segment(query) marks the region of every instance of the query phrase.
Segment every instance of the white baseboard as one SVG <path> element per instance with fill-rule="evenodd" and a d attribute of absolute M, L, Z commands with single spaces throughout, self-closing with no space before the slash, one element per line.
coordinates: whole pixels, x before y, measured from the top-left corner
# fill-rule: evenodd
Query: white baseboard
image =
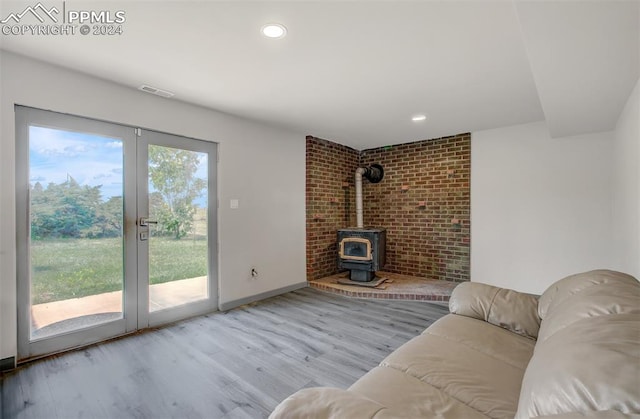
<path fill-rule="evenodd" d="M 299 289 L 303 288 L 308 287 L 308 283 L 306 281 L 262 293 L 256 295 L 235 300 L 222 303 L 219 304 L 219 311 L 226 311 L 239 306 L 272 297 Z"/>

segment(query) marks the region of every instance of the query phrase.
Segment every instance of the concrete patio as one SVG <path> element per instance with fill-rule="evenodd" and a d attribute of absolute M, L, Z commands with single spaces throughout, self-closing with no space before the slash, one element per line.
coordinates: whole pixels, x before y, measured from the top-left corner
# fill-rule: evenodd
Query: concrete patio
<path fill-rule="evenodd" d="M 52 325 L 72 319 L 93 316 L 95 324 L 118 318 L 123 309 L 123 300 L 122 291 L 115 291 L 101 294 L 34 305 L 31 309 L 32 321 L 32 330 L 36 331 Z M 207 294 L 207 276 L 198 277 L 151 285 L 149 289 L 149 308 L 151 312 L 173 307 L 206 298 Z M 112 314 L 109 316 L 100 316 L 104 314 Z"/>

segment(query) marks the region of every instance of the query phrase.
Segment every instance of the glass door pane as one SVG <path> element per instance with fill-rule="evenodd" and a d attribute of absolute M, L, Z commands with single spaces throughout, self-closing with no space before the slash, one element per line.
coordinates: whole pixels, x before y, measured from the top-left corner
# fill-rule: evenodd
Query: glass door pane
<path fill-rule="evenodd" d="M 217 250 L 216 209 L 216 175 L 217 149 L 214 143 L 150 131 L 143 130 L 137 142 L 138 173 L 139 177 L 138 190 L 138 327 L 155 326 L 217 309 L 217 266 L 215 257 Z"/>
<path fill-rule="evenodd" d="M 123 218 L 123 139 L 37 126 L 29 126 L 30 239 L 29 243 L 31 283 L 31 339 L 38 339 L 122 318 L 123 314 L 124 267 Z"/>
<path fill-rule="evenodd" d="M 149 235 L 149 311 L 153 312 L 190 303 L 208 298 L 208 177 L 208 155 L 204 153 L 151 144 L 148 148 L 148 168 L 149 218 L 158 224 L 151 224 Z"/>
<path fill-rule="evenodd" d="M 129 127 L 16 105 L 16 148 L 17 256 L 18 356 L 21 360 L 99 341 L 136 329 L 137 274 L 136 209 L 136 152 L 134 131 Z"/>

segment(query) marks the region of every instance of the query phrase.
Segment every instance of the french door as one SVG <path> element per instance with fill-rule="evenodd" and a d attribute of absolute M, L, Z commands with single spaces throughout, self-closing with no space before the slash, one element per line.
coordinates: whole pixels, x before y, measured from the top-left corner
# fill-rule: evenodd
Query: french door
<path fill-rule="evenodd" d="M 217 238 L 216 147 L 214 143 L 26 107 L 16 106 L 16 164 L 18 303 L 18 358 L 22 360 L 95 342 L 217 309 Z"/>

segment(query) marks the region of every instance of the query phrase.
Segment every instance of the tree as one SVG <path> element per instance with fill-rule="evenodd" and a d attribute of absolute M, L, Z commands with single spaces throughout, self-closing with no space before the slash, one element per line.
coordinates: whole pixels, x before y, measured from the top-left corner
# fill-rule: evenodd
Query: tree
<path fill-rule="evenodd" d="M 45 190 L 40 183 L 36 183 L 31 189 L 31 233 L 33 238 L 53 237 L 70 238 L 85 237 L 93 227 L 98 209 L 102 205 L 100 187 L 80 186 L 74 178 L 69 175 L 68 180 L 59 184 L 50 183 Z"/>
<path fill-rule="evenodd" d="M 96 221 L 94 227 L 94 231 L 93 235 L 96 237 L 121 237 L 123 230 L 123 198 L 120 196 L 113 196 L 99 206 L 97 213 Z"/>
<path fill-rule="evenodd" d="M 156 216 L 161 230 L 173 235 L 176 239 L 180 239 L 191 231 L 193 224 L 193 218 L 196 209 L 193 201 L 201 194 L 206 185 L 205 179 L 195 177 L 200 161 L 200 157 L 198 153 L 190 151 L 159 146 L 149 145 L 149 178 L 157 194 L 151 194 L 150 205 L 150 216 Z M 157 199 L 159 195 L 162 199 Z"/>

